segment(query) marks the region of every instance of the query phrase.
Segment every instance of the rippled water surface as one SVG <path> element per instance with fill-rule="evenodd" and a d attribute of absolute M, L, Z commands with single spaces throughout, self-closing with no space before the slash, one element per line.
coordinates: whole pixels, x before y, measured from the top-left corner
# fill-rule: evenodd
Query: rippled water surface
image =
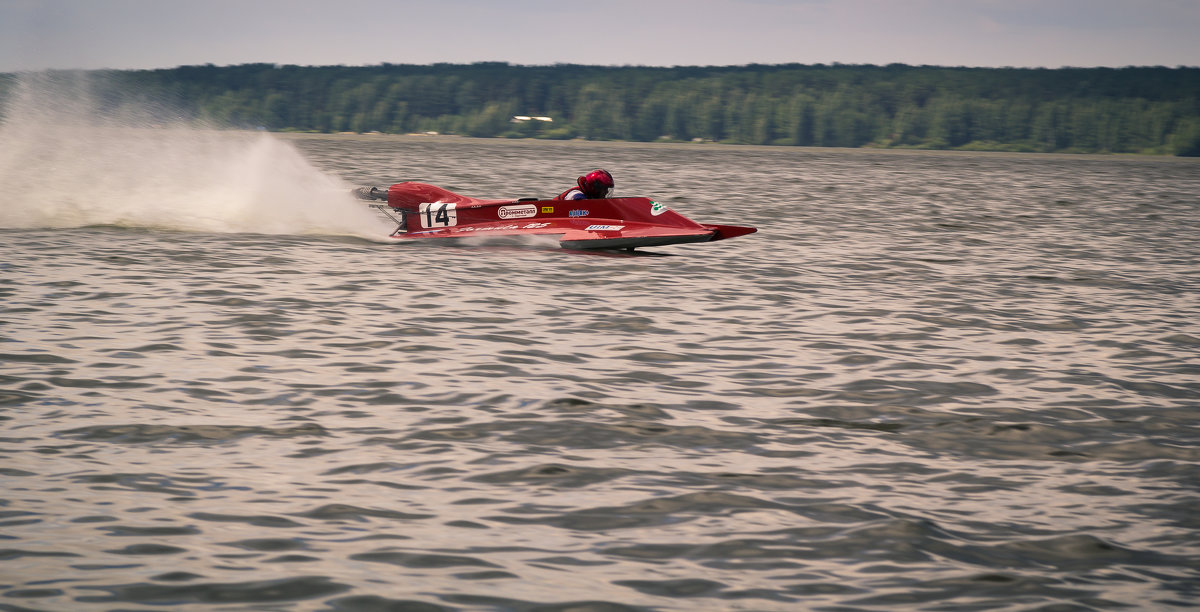
<path fill-rule="evenodd" d="M 31 156 L 6 160 L 0 257 L 0 610 L 220 609 L 225 610 L 1074 610 L 1183 608 L 1200 601 L 1200 164 L 1189 160 L 346 136 L 106 135 L 114 150 L 82 164 L 118 164 L 89 181 Z M 756 225 L 761 233 L 712 244 L 662 247 L 640 256 L 569 252 L 550 242 L 392 243 L 388 230 L 342 194 L 345 187 L 415 178 L 479 197 L 553 196 L 596 165 L 613 171 L 621 195 L 650 195 L 697 221 Z M 50 199 L 34 187 L 65 182 L 72 187 Z M 194 179 L 184 189 L 162 184 L 171 171 Z"/>

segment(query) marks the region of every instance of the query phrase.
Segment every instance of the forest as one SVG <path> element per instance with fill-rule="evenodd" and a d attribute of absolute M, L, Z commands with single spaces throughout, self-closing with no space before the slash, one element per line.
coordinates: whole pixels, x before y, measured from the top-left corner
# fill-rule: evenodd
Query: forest
<path fill-rule="evenodd" d="M 697 142 L 795 146 L 908 148 L 1042 152 L 1119 153 L 1200 156 L 1200 67 L 1063 68 L 981 68 L 893 65 L 763 65 L 670 67 L 557 65 L 541 66 L 477 63 L 420 65 L 316 66 L 253 64 L 226 66 L 202 65 L 153 70 L 92 71 L 95 95 L 111 110 L 127 104 L 149 105 L 171 115 L 221 126 L 275 131 L 425 133 L 486 137 Z M 18 77 L 7 74 L 0 87 L 11 91 Z"/>

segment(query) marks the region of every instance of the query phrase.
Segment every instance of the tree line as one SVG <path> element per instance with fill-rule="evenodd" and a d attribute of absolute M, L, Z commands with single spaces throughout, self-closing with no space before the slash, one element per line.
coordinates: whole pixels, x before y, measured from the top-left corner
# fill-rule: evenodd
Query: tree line
<path fill-rule="evenodd" d="M 307 67 L 269 64 L 183 66 L 171 69 L 103 72 L 99 95 L 108 106 L 150 101 L 159 108 L 225 126 L 286 131 L 412 133 L 429 132 L 475 136 L 646 141 L 701 141 L 769 145 L 1200 155 L 1200 68 L 1156 67 L 1029 69 L 887 65 L 766 65 L 687 67 L 520 66 L 503 63 Z M 513 120 L 516 116 L 544 116 L 553 121 Z"/>

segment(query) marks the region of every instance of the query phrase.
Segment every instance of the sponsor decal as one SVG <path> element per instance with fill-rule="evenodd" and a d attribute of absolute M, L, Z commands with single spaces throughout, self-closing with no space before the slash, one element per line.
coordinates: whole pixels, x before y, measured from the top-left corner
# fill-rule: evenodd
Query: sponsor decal
<path fill-rule="evenodd" d="M 523 229 L 539 229 L 549 227 L 552 223 L 542 222 L 535 222 L 531 223 L 528 223 L 522 226 Z"/>
<path fill-rule="evenodd" d="M 622 225 L 590 225 L 584 229 L 587 231 L 617 231 L 621 230 L 626 226 Z"/>
<path fill-rule="evenodd" d="M 651 213 L 653 216 L 657 216 L 669 210 L 667 206 L 656 201 L 651 201 Z"/>
<path fill-rule="evenodd" d="M 554 213 L 555 209 L 554 206 L 542 206 L 541 209 L 541 213 L 546 214 L 550 214 Z"/>
<path fill-rule="evenodd" d="M 582 217 L 590 215 L 590 210 L 569 210 L 569 217 Z"/>
<path fill-rule="evenodd" d="M 533 205 L 512 205 L 508 206 L 501 206 L 498 210 L 498 215 L 500 219 L 514 219 L 535 217 L 537 214 L 537 207 Z"/>
<path fill-rule="evenodd" d="M 507 231 L 520 229 L 520 225 L 510 224 L 511 225 L 483 226 L 467 226 L 457 230 L 460 233 L 478 232 L 497 231 Z"/>

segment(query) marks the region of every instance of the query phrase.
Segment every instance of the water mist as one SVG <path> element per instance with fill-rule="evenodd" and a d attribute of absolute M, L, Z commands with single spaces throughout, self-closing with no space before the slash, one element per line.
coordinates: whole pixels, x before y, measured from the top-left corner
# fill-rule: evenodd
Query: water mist
<path fill-rule="evenodd" d="M 312 166 L 294 147 L 268 134 L 211 129 L 178 119 L 163 120 L 162 109 L 125 105 L 114 110 L 102 109 L 93 96 L 100 73 L 57 73 L 20 74 L 8 96 L 0 121 L 0 228 L 73 228 L 107 225 L 228 233 L 309 234 L 352 235 L 376 239 L 390 231 L 371 212 L 348 196 L 348 186 Z"/>

